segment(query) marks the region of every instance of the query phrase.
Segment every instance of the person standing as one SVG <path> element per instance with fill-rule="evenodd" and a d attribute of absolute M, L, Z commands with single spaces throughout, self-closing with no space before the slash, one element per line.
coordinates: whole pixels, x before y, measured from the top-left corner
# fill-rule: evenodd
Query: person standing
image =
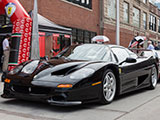
<path fill-rule="evenodd" d="M 2 62 L 3 50 L 3 46 L 2 45 L 4 38 L 3 36 L 1 39 L 0 37 L 0 72 L 2 72 L 2 66 L 3 60 Z"/>
<path fill-rule="evenodd" d="M 154 50 L 154 45 L 153 47 L 152 41 L 148 41 L 148 45 L 147 49 L 150 50 Z"/>
<path fill-rule="evenodd" d="M 155 50 L 160 50 L 158 46 L 158 45 L 157 41 L 154 45 Z"/>
<path fill-rule="evenodd" d="M 2 44 L 3 46 L 3 53 L 4 57 L 2 71 L 5 72 L 9 69 L 8 68 L 9 56 L 10 52 L 9 39 L 12 37 L 10 35 L 6 35 L 5 39 L 4 39 Z"/>

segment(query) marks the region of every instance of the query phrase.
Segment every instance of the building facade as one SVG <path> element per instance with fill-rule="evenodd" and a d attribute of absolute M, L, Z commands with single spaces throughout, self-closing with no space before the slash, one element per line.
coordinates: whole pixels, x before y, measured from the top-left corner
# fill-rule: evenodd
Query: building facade
<path fill-rule="evenodd" d="M 111 43 L 116 44 L 116 0 L 38 0 L 38 10 L 39 14 L 45 17 L 51 21 L 59 25 L 73 29 L 72 30 L 72 40 L 81 43 L 91 43 L 91 38 L 98 34 L 106 35 L 110 39 Z M 120 45 L 127 47 L 129 43 L 133 38 L 134 36 L 141 35 L 145 36 L 149 39 L 153 41 L 160 41 L 160 12 L 158 8 L 149 2 L 149 0 L 119 0 L 120 2 Z M 33 0 L 19 0 L 26 10 L 28 12 L 33 10 Z M 48 40 L 46 44 L 46 48 L 49 54 L 50 49 L 54 46 L 47 47 L 52 44 L 52 41 L 48 42 L 51 38 L 46 35 L 46 39 Z M 0 18 L 0 24 L 9 24 L 8 18 L 4 18 L 4 14 Z M 55 37 L 59 35 L 55 34 L 56 35 L 51 37 Z"/>
<path fill-rule="evenodd" d="M 160 36 L 159 32 L 160 32 L 159 28 L 160 24 L 160 12 L 158 8 L 152 4 L 147 0 L 120 0 L 120 41 L 120 45 L 127 47 L 128 46 L 130 41 L 132 40 L 134 36 L 140 35 L 145 36 L 149 39 L 157 42 L 160 40 Z M 104 0 L 103 8 L 104 6 L 103 22 L 104 26 L 103 30 L 103 34 L 109 37 L 111 41 L 111 43 L 116 43 L 116 0 Z"/>

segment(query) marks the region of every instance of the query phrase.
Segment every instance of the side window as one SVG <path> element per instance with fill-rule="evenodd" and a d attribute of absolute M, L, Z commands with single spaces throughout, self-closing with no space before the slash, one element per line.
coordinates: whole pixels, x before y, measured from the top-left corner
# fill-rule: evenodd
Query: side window
<path fill-rule="evenodd" d="M 113 54 L 109 48 L 107 46 L 105 50 L 106 50 L 104 57 L 102 59 L 103 61 L 110 62 L 117 62 Z"/>
<path fill-rule="evenodd" d="M 111 57 L 112 61 L 111 59 L 112 62 L 117 62 L 117 61 L 114 55 L 112 54 L 114 53 L 111 53 Z"/>
<path fill-rule="evenodd" d="M 119 63 L 123 61 L 128 57 L 131 56 L 129 54 L 125 49 L 121 48 L 112 48 L 113 53 L 115 54 L 118 60 L 118 64 Z"/>
<path fill-rule="evenodd" d="M 104 61 L 111 62 L 112 60 L 111 52 L 108 47 L 104 50 L 106 50 L 105 54 L 102 59 Z"/>
<path fill-rule="evenodd" d="M 135 60 L 138 56 L 133 52 L 126 48 L 126 51 L 129 53 L 130 57 L 135 58 Z"/>

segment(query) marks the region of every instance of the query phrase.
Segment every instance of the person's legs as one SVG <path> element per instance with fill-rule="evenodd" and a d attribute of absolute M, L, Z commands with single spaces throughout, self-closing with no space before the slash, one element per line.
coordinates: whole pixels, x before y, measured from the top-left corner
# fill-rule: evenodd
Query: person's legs
<path fill-rule="evenodd" d="M 3 54 L 0 54 L 0 71 L 2 71 L 2 58 Z"/>
<path fill-rule="evenodd" d="M 9 50 L 5 50 L 7 51 L 4 51 L 4 55 L 3 68 L 2 67 L 3 72 L 6 72 L 8 69 L 9 56 Z"/>

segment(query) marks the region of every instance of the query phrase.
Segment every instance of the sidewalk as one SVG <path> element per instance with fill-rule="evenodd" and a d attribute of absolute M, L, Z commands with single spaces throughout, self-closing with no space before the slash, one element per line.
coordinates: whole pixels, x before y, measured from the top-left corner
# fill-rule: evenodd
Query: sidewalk
<path fill-rule="evenodd" d="M 34 120 L 36 119 L 26 118 L 13 115 L 10 115 L 6 113 L 7 114 L 4 113 L 0 113 L 0 120 Z"/>
<path fill-rule="evenodd" d="M 132 111 L 119 117 L 120 118 L 115 120 L 160 120 L 160 113 L 159 115 L 160 109 L 160 105 L 159 107 L 160 103 L 160 96 L 159 96 L 155 98 L 150 101 L 151 102 L 145 103 L 141 106 L 137 108 L 136 108 Z"/>
<path fill-rule="evenodd" d="M 2 112 L 0 112 L 0 120 L 34 120 L 36 119 L 26 118 L 19 116 L 11 115 L 6 111 L 7 112 L 4 111 Z M 3 87 L 3 83 L 1 83 L 0 86 L 0 96 L 2 93 Z M 0 73 L 0 79 L 2 74 L 3 73 Z"/>

